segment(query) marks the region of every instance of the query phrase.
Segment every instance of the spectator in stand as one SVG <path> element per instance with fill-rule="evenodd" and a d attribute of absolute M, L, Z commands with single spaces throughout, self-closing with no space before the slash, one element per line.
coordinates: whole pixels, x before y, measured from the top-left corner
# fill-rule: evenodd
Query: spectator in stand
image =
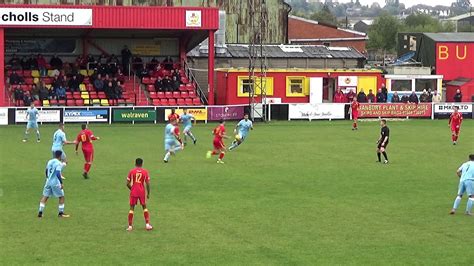
<path fill-rule="evenodd" d="M 369 89 L 369 92 L 367 96 L 368 103 L 374 103 L 376 102 L 376 98 L 372 90 L 373 89 Z"/>
<path fill-rule="evenodd" d="M 45 86 L 43 81 L 40 81 L 38 86 L 39 90 L 39 100 L 43 101 L 44 100 L 48 100 L 50 95 L 49 91 L 46 86 Z"/>
<path fill-rule="evenodd" d="M 14 94 L 15 105 L 17 105 L 17 106 L 21 104 L 20 102 L 23 101 L 24 96 L 24 92 L 23 91 L 20 87 L 21 86 L 15 86 L 14 92 L 13 96 Z"/>
<path fill-rule="evenodd" d="M 111 54 L 107 62 L 109 64 L 113 64 L 118 65 L 119 63 L 119 59 L 117 58 L 115 54 Z"/>
<path fill-rule="evenodd" d="M 123 70 L 124 68 L 125 75 L 128 75 L 129 71 L 129 67 L 131 58 L 132 58 L 132 54 L 128 47 L 125 44 L 124 47 L 121 51 L 122 63 Z"/>
<path fill-rule="evenodd" d="M 181 76 L 178 70 L 174 69 L 172 71 L 171 69 L 171 74 L 174 78 L 175 76 L 177 80 L 181 82 Z"/>
<path fill-rule="evenodd" d="M 55 89 L 56 99 L 59 100 L 66 100 L 66 90 L 65 86 L 61 86 L 63 85 L 60 86 Z"/>
<path fill-rule="evenodd" d="M 55 54 L 50 60 L 50 65 L 52 69 L 54 69 L 58 70 L 62 69 L 63 65 L 63 61 Z"/>
<path fill-rule="evenodd" d="M 387 102 L 388 96 L 388 90 L 385 85 L 386 84 L 382 84 L 381 89 L 380 87 L 381 92 L 385 95 L 385 100 L 386 98 L 385 102 Z"/>
<path fill-rule="evenodd" d="M 104 81 L 101 74 L 98 74 L 96 78 L 93 83 L 93 85 L 96 91 L 99 92 L 104 91 Z"/>
<path fill-rule="evenodd" d="M 408 100 L 409 103 L 413 103 L 418 104 L 419 102 L 418 96 L 417 96 L 415 92 L 413 91 L 409 97 Z"/>
<path fill-rule="evenodd" d="M 156 82 L 155 80 L 154 87 L 156 92 L 163 91 L 164 91 L 164 89 L 162 79 L 161 77 L 157 77 Z"/>
<path fill-rule="evenodd" d="M 123 84 L 125 81 L 125 77 L 123 73 L 120 68 L 118 68 L 117 73 L 116 72 L 115 76 L 119 82 L 120 81 Z"/>
<path fill-rule="evenodd" d="M 400 99 L 397 92 L 394 92 L 392 96 L 391 102 L 394 103 L 400 103 Z"/>
<path fill-rule="evenodd" d="M 103 65 L 106 65 L 108 63 L 109 59 L 106 55 L 105 53 L 102 53 L 99 57 L 97 61 L 99 61 L 97 62 Z"/>
<path fill-rule="evenodd" d="M 59 78 L 58 76 L 54 78 L 52 84 L 52 88 L 56 90 L 58 88 L 61 86 L 61 82 L 62 82 L 60 78 L 60 76 Z"/>
<path fill-rule="evenodd" d="M 357 97 L 356 92 L 355 94 L 354 89 L 351 88 L 346 95 L 347 102 L 352 103 L 353 99 Z"/>
<path fill-rule="evenodd" d="M 364 91 L 364 89 L 360 89 L 362 90 L 358 93 L 357 97 L 357 101 L 360 103 L 367 103 L 368 101 L 367 97 Z"/>
<path fill-rule="evenodd" d="M 104 87 L 104 89 L 105 93 L 109 99 L 116 99 L 115 91 L 115 87 L 113 85 L 112 81 L 108 81 Z"/>
<path fill-rule="evenodd" d="M 171 57 L 169 56 L 168 55 L 164 61 L 163 60 L 164 69 L 171 71 L 173 68 L 173 61 Z"/>
<path fill-rule="evenodd" d="M 376 98 L 377 103 L 386 103 L 387 101 L 386 95 L 383 91 L 383 89 L 379 89 L 377 93 Z"/>
<path fill-rule="evenodd" d="M 29 62 L 29 69 L 32 70 L 37 70 L 38 68 L 38 63 L 36 59 L 32 54 L 28 60 Z"/>
<path fill-rule="evenodd" d="M 333 100 L 334 103 L 344 103 L 346 102 L 346 98 L 344 94 L 343 93 L 340 88 L 337 88 L 337 89 L 334 95 Z"/>
<path fill-rule="evenodd" d="M 176 78 L 178 77 L 174 76 L 172 78 L 172 87 L 173 91 L 179 91 L 179 86 L 180 88 L 181 82 Z M 341 94 L 343 95 L 342 92 Z"/>
<path fill-rule="evenodd" d="M 91 69 L 97 68 L 96 67 L 97 62 L 92 54 L 88 54 L 86 68 Z M 88 64 L 88 68 L 87 66 Z"/>
<path fill-rule="evenodd" d="M 159 61 L 154 57 L 153 57 L 147 66 L 147 68 L 150 72 L 151 71 L 155 70 L 159 63 Z"/>
<path fill-rule="evenodd" d="M 462 102 L 463 98 L 462 100 L 462 94 L 460 90 L 461 89 L 457 89 L 456 93 L 453 98 L 454 102 Z"/>
<path fill-rule="evenodd" d="M 85 58 L 81 55 L 79 55 L 76 59 L 75 63 L 76 63 L 77 66 L 81 69 L 86 69 L 87 67 L 87 59 Z"/>
<path fill-rule="evenodd" d="M 31 95 L 29 91 L 26 91 L 24 94 L 23 98 L 23 102 L 24 106 L 30 106 L 33 101 L 34 103 L 34 100 Z"/>
<path fill-rule="evenodd" d="M 160 66 L 162 65 L 158 65 L 152 76 L 156 78 L 160 77 L 163 78 L 164 78 L 165 74 L 164 76 L 164 69 Z"/>
<path fill-rule="evenodd" d="M 30 70 L 31 68 L 30 69 L 29 59 L 25 56 L 23 56 L 20 62 L 21 66 L 22 69 L 25 70 Z"/>
<path fill-rule="evenodd" d="M 99 62 L 100 63 L 97 63 L 95 70 L 96 73 L 101 75 L 104 76 L 108 73 L 107 72 L 105 65 L 103 65 Z"/>
<path fill-rule="evenodd" d="M 423 103 L 428 103 L 429 101 L 429 96 L 425 88 L 420 96 L 419 101 Z"/>
<path fill-rule="evenodd" d="M 163 90 L 167 92 L 170 91 L 174 90 L 173 89 L 172 81 L 170 80 L 169 76 L 164 76 L 166 77 L 162 80 L 163 86 Z"/>
<path fill-rule="evenodd" d="M 73 75 L 71 79 L 70 79 L 68 83 L 68 88 L 69 86 L 70 91 L 75 92 L 79 92 L 80 90 L 80 84 L 81 84 L 79 80 L 78 80 L 76 75 Z"/>
<path fill-rule="evenodd" d="M 18 85 L 23 82 L 22 76 L 21 78 L 14 69 L 9 77 L 9 82 L 7 82 L 11 85 Z"/>
<path fill-rule="evenodd" d="M 137 73 L 137 75 L 141 80 L 144 77 L 150 77 L 150 75 L 147 69 L 146 68 L 142 68 L 140 71 L 140 72 Z"/>
<path fill-rule="evenodd" d="M 401 98 L 401 102 L 404 103 L 408 103 L 409 101 L 409 96 L 405 94 L 405 96 L 404 94 Z"/>
<path fill-rule="evenodd" d="M 109 80 L 111 80 L 114 87 L 116 87 L 118 85 L 118 81 L 117 77 L 114 76 L 112 79 Z"/>
<path fill-rule="evenodd" d="M 41 77 L 45 77 L 47 74 L 47 63 L 45 58 L 40 54 L 38 54 L 37 59 L 38 71 L 39 69 L 40 75 Z"/>
<path fill-rule="evenodd" d="M 133 60 L 133 64 L 132 68 L 135 73 L 141 73 L 142 69 L 144 68 L 143 65 L 143 61 L 140 57 L 139 55 L 136 55 Z"/>
<path fill-rule="evenodd" d="M 123 86 L 119 80 L 117 84 L 115 87 L 115 94 L 117 99 L 123 98 Z"/>
<path fill-rule="evenodd" d="M 432 97 L 432 102 L 435 103 L 440 103 L 441 101 L 441 95 L 435 90 Z"/>
<path fill-rule="evenodd" d="M 8 63 L 11 67 L 12 70 L 21 70 L 22 68 L 21 64 L 21 60 L 19 58 L 16 54 L 13 54 L 11 59 L 8 62 Z"/>
<path fill-rule="evenodd" d="M 68 76 L 68 77 L 73 75 L 75 74 L 75 70 L 69 65 L 71 64 L 66 64 L 61 71 L 62 75 Z"/>

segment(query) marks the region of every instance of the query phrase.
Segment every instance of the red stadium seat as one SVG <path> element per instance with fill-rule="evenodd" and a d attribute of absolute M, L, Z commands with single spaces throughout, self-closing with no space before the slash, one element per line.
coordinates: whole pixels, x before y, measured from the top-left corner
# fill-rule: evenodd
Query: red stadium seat
<path fill-rule="evenodd" d="M 58 105 L 58 100 L 55 99 L 51 99 L 50 101 L 50 105 Z"/>
<path fill-rule="evenodd" d="M 20 86 L 21 90 L 26 91 L 31 90 L 31 86 L 29 85 L 22 85 Z"/>
<path fill-rule="evenodd" d="M 105 94 L 105 92 L 98 92 L 98 98 L 102 99 L 106 99 L 107 98 Z"/>
<path fill-rule="evenodd" d="M 117 101 L 117 105 L 125 105 L 126 103 L 125 99 L 118 99 Z"/>
<path fill-rule="evenodd" d="M 142 83 L 147 85 L 152 83 L 151 82 L 151 81 L 149 77 L 143 77 L 142 79 Z"/>
<path fill-rule="evenodd" d="M 90 83 L 90 81 L 89 77 L 84 77 L 83 83 L 87 85 L 91 84 Z"/>
<path fill-rule="evenodd" d="M 99 98 L 97 92 L 95 91 L 90 91 L 89 93 L 89 97 L 92 98 Z"/>
<path fill-rule="evenodd" d="M 58 105 L 65 106 L 66 104 L 66 100 L 58 100 Z"/>
<path fill-rule="evenodd" d="M 188 91 L 194 91 L 196 88 L 194 84 L 195 83 L 190 83 L 186 84 L 186 87 Z"/>
<path fill-rule="evenodd" d="M 152 92 L 150 91 L 155 91 L 154 85 L 147 85 L 147 89 L 146 87 L 147 91 Z"/>
<path fill-rule="evenodd" d="M 153 105 L 157 106 L 161 105 L 161 100 L 159 99 L 153 99 Z"/>
<path fill-rule="evenodd" d="M 185 85 L 183 84 L 181 84 L 179 88 L 180 91 L 187 91 L 187 89 Z"/>
<path fill-rule="evenodd" d="M 168 101 L 168 104 L 171 106 L 176 106 L 177 104 L 176 99 L 172 98 L 171 97 Z"/>
<path fill-rule="evenodd" d="M 186 77 L 182 77 L 181 79 L 181 83 L 186 84 L 190 83 L 189 82 L 189 79 Z"/>
<path fill-rule="evenodd" d="M 24 70 L 23 73 L 23 77 L 31 77 L 31 70 Z"/>
<path fill-rule="evenodd" d="M 157 78 L 154 77 L 150 77 L 150 80 L 151 84 L 154 84 L 157 79 Z"/>
<path fill-rule="evenodd" d="M 89 91 L 90 92 L 95 90 L 92 84 L 86 84 L 86 88 L 88 92 Z"/>
<path fill-rule="evenodd" d="M 196 105 L 201 105 L 201 102 L 199 98 L 194 98 L 193 100 L 193 104 Z"/>
<path fill-rule="evenodd" d="M 73 94 L 73 98 L 76 100 L 82 99 L 81 94 L 80 92 L 74 92 Z"/>
<path fill-rule="evenodd" d="M 181 94 L 181 98 L 188 98 L 189 97 L 189 93 L 186 91 L 182 91 Z"/>
<path fill-rule="evenodd" d="M 189 90 L 188 95 L 190 98 L 195 98 L 196 96 L 195 91 L 190 91 Z"/>
<path fill-rule="evenodd" d="M 150 94 L 149 95 L 151 99 L 155 99 L 159 97 L 158 96 L 156 92 L 152 91 L 148 93 Z"/>
<path fill-rule="evenodd" d="M 193 99 L 190 98 L 186 98 L 185 100 L 185 104 L 188 105 L 193 105 Z"/>
<path fill-rule="evenodd" d="M 83 106 L 84 105 L 84 101 L 82 99 L 78 100 L 76 98 L 75 103 L 75 105 L 78 106 Z"/>
<path fill-rule="evenodd" d="M 41 101 L 37 100 L 34 101 L 35 106 L 41 106 L 42 105 Z"/>
<path fill-rule="evenodd" d="M 34 84 L 34 79 L 30 77 L 24 79 L 25 83 L 25 84 L 29 84 L 30 85 Z"/>
<path fill-rule="evenodd" d="M 157 97 L 160 98 L 165 98 L 165 96 L 164 92 L 159 91 L 158 93 L 157 91 Z"/>
<path fill-rule="evenodd" d="M 173 96 L 172 92 L 165 92 L 165 97 L 169 99 L 169 98 L 173 98 Z"/>
<path fill-rule="evenodd" d="M 173 91 L 173 97 L 177 99 L 177 98 L 181 98 L 181 93 L 179 91 L 175 91 L 174 93 Z"/>
<path fill-rule="evenodd" d="M 180 106 L 185 106 L 186 104 L 184 99 L 183 98 L 179 98 L 178 100 L 177 98 L 177 105 Z"/>
<path fill-rule="evenodd" d="M 162 99 L 160 99 L 160 105 L 166 106 L 170 104 L 168 104 L 168 99 L 164 98 Z"/>

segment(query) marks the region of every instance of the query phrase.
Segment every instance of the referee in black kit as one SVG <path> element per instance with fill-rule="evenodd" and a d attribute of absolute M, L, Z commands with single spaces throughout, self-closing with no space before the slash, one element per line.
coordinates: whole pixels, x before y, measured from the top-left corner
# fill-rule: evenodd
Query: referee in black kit
<path fill-rule="evenodd" d="M 386 149 L 389 143 L 389 139 L 390 131 L 387 125 L 386 126 L 387 122 L 384 118 L 380 121 L 381 129 L 381 135 L 378 141 L 377 142 L 377 150 L 378 162 L 381 162 L 381 154 L 383 154 L 384 158 L 385 159 L 383 163 L 386 164 L 389 162 L 388 159 L 387 152 L 386 154 Z"/>

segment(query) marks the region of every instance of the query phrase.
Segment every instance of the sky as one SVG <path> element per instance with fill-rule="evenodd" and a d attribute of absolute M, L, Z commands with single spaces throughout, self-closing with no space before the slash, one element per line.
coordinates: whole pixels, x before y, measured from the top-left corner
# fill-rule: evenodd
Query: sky
<path fill-rule="evenodd" d="M 421 4 L 425 4 L 434 6 L 437 5 L 441 5 L 450 6 L 453 1 L 454 3 L 454 0 L 400 0 L 400 3 L 404 3 L 406 7 L 410 7 L 414 5 Z M 374 2 L 378 2 L 382 7 L 385 5 L 385 0 L 360 0 L 361 4 L 364 5 L 370 5 Z M 350 2 L 350 0 L 339 0 L 340 3 L 346 2 Z"/>

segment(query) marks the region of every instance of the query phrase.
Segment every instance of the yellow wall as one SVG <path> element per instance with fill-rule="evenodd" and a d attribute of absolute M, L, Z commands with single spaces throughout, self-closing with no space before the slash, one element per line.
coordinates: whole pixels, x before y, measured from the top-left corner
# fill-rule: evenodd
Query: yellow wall
<path fill-rule="evenodd" d="M 377 90 L 377 77 L 365 76 L 360 76 L 358 77 L 358 81 L 357 92 L 358 92 L 362 89 L 364 89 L 364 92 L 367 94 L 370 88 L 375 93 Z"/>

